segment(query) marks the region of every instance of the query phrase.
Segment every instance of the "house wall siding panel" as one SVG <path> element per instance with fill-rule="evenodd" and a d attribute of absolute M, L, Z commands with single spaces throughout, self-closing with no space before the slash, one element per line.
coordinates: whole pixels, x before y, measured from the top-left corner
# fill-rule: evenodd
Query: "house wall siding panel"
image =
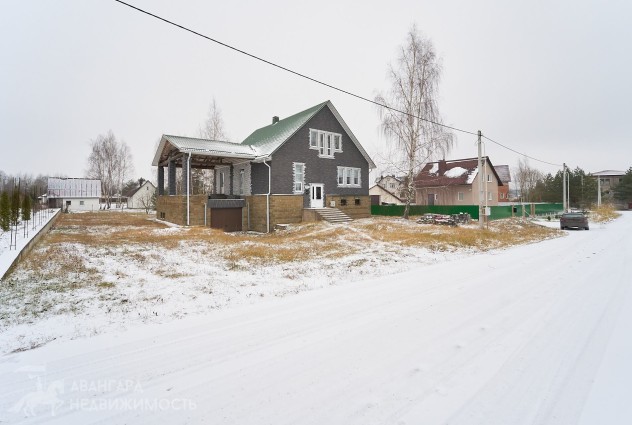
<path fill-rule="evenodd" d="M 368 195 L 369 187 L 369 165 L 367 161 L 332 113 L 329 108 L 325 107 L 314 116 L 283 145 L 273 154 L 272 177 L 272 194 L 293 194 L 293 162 L 305 163 L 305 183 L 324 183 L 324 194 L 335 195 Z M 342 152 L 334 152 L 334 158 L 320 158 L 318 150 L 310 149 L 309 142 L 309 128 L 342 134 Z M 361 188 L 338 187 L 337 180 L 337 166 L 361 168 Z M 303 195 L 303 205 L 309 208 L 309 195 Z M 254 187 L 255 176 L 253 171 L 253 185 Z"/>

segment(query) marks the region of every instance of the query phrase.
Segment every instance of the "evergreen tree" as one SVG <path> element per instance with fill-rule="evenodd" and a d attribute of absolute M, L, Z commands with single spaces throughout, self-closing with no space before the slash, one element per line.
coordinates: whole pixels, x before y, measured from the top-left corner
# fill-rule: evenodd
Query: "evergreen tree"
<path fill-rule="evenodd" d="M 11 199 L 10 216 L 10 220 L 13 225 L 17 224 L 19 218 L 20 204 L 20 195 L 19 191 L 14 188 L 13 193 Z"/>
<path fill-rule="evenodd" d="M 623 177 L 621 182 L 618 184 L 614 190 L 614 197 L 618 200 L 627 203 L 632 203 L 632 168 L 631 166 Z"/>
<path fill-rule="evenodd" d="M 31 199 L 29 195 L 24 196 L 22 203 L 21 216 L 21 217 L 24 222 L 29 221 L 31 218 Z"/>
<path fill-rule="evenodd" d="M 8 192 L 3 191 L 0 196 L 0 228 L 4 231 L 8 231 L 10 226 L 11 206 Z"/>

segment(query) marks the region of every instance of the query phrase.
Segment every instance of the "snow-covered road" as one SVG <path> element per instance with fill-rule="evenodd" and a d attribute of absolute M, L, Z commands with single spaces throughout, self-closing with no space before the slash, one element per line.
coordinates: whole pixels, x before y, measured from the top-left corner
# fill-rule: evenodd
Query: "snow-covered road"
<path fill-rule="evenodd" d="M 79 424 L 149 423 L 268 424 L 486 424 L 632 424 L 632 408 L 626 387 L 632 380 L 631 311 L 632 214 L 628 213 L 611 224 L 592 226 L 590 231 L 573 231 L 566 237 L 471 257 L 382 278 L 343 285 L 163 325 L 139 327 L 126 332 L 73 341 L 54 342 L 41 348 L 0 357 L 0 422 Z"/>

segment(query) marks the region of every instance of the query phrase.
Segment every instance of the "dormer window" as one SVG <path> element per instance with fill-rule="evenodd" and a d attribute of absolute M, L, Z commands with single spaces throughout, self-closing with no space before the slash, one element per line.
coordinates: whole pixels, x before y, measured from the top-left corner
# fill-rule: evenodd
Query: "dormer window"
<path fill-rule="evenodd" d="M 341 134 L 330 132 L 314 129 L 310 129 L 309 145 L 310 149 L 318 150 L 319 157 L 328 158 L 334 158 L 335 152 L 342 152 L 342 138 Z"/>

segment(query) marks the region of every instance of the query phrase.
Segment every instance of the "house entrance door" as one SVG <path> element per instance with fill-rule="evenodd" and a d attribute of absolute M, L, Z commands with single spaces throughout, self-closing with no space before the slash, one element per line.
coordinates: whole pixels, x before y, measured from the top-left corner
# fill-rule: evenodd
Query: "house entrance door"
<path fill-rule="evenodd" d="M 428 194 L 428 205 L 431 206 L 435 204 L 435 194 L 431 193 L 432 194 Z"/>
<path fill-rule="evenodd" d="M 310 186 L 310 208 L 324 208 L 324 185 L 319 183 L 311 183 Z"/>

